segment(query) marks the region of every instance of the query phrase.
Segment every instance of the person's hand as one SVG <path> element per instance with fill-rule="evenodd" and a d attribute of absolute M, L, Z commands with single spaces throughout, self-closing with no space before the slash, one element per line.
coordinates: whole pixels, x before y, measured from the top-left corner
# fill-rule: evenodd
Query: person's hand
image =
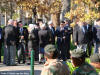
<path fill-rule="evenodd" d="M 75 41 L 75 46 L 77 46 L 77 43 Z"/>
<path fill-rule="evenodd" d="M 24 39 L 24 36 L 21 36 L 21 39 Z"/>
<path fill-rule="evenodd" d="M 67 38 L 65 37 L 64 35 L 63 39 Z"/>

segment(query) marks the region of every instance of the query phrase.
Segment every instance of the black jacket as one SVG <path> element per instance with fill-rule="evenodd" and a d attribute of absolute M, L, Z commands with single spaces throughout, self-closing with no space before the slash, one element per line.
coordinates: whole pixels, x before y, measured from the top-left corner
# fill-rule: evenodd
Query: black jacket
<path fill-rule="evenodd" d="M 28 36 L 29 34 L 27 28 L 23 27 L 23 30 L 21 34 L 20 30 L 20 26 L 19 28 L 19 41 L 21 39 L 20 36 L 24 36 L 25 43 L 27 44 L 28 42 Z"/>
<path fill-rule="evenodd" d="M 96 25 L 95 25 L 93 29 L 93 34 L 94 40 L 96 43 L 100 43 L 100 26 Z"/>
<path fill-rule="evenodd" d="M 88 25 L 88 29 L 84 32 L 83 32 L 82 28 L 81 28 L 77 25 L 76 25 L 73 30 L 73 41 L 77 43 L 78 44 L 86 44 L 92 40 L 93 38 L 92 26 L 90 25 Z"/>
<path fill-rule="evenodd" d="M 28 47 L 28 49 L 32 48 L 33 49 L 39 45 L 39 42 L 38 31 L 39 30 L 35 29 L 33 30 L 29 33 L 29 34 Z"/>
<path fill-rule="evenodd" d="M 39 46 L 44 48 L 47 44 L 49 44 L 50 37 L 49 32 L 48 30 L 41 30 L 38 32 L 39 40 Z"/>
<path fill-rule="evenodd" d="M 49 35 L 50 33 L 50 38 L 49 43 L 54 44 L 55 44 L 55 28 L 53 26 L 51 30 L 48 26 Z"/>
<path fill-rule="evenodd" d="M 9 25 L 5 27 L 4 27 L 3 31 L 4 43 L 6 45 L 15 45 L 16 43 L 16 30 L 14 26 L 10 25 Z"/>

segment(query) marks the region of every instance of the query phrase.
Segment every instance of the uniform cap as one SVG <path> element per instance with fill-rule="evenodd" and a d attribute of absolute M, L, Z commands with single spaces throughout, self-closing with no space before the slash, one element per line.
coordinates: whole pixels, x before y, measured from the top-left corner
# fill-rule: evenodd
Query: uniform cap
<path fill-rule="evenodd" d="M 93 62 L 99 62 L 100 64 L 100 54 L 96 53 L 90 56 L 90 61 Z"/>
<path fill-rule="evenodd" d="M 47 45 L 46 45 L 44 49 L 45 51 L 45 53 L 55 52 L 57 50 L 55 45 L 49 44 Z"/>
<path fill-rule="evenodd" d="M 71 52 L 71 57 L 79 58 L 84 56 L 85 58 L 85 51 L 82 49 L 76 49 L 72 51 Z"/>

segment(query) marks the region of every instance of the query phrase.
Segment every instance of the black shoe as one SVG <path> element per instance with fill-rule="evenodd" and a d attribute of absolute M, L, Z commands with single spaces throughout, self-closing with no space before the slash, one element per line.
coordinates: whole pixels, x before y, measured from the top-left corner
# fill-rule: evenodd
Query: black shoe
<path fill-rule="evenodd" d="M 18 61 L 18 64 L 20 64 L 20 61 Z"/>
<path fill-rule="evenodd" d="M 17 64 L 13 64 L 10 66 L 17 66 Z"/>
<path fill-rule="evenodd" d="M 43 64 L 43 62 L 39 62 L 39 64 Z"/>
<path fill-rule="evenodd" d="M 23 64 L 25 64 L 25 61 L 23 61 Z"/>

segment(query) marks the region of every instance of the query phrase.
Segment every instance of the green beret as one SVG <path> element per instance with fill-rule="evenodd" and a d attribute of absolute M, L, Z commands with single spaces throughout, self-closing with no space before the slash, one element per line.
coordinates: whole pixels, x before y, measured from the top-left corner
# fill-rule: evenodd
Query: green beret
<path fill-rule="evenodd" d="M 100 64 L 100 54 L 96 53 L 90 56 L 90 61 L 93 62 L 99 62 Z"/>
<path fill-rule="evenodd" d="M 79 58 L 83 56 L 85 57 L 85 51 L 82 49 L 76 49 L 72 51 L 71 52 L 71 57 Z"/>
<path fill-rule="evenodd" d="M 49 45 L 46 45 L 44 49 L 46 54 L 47 53 L 53 52 L 57 50 L 56 46 L 51 44 L 47 44 Z"/>

